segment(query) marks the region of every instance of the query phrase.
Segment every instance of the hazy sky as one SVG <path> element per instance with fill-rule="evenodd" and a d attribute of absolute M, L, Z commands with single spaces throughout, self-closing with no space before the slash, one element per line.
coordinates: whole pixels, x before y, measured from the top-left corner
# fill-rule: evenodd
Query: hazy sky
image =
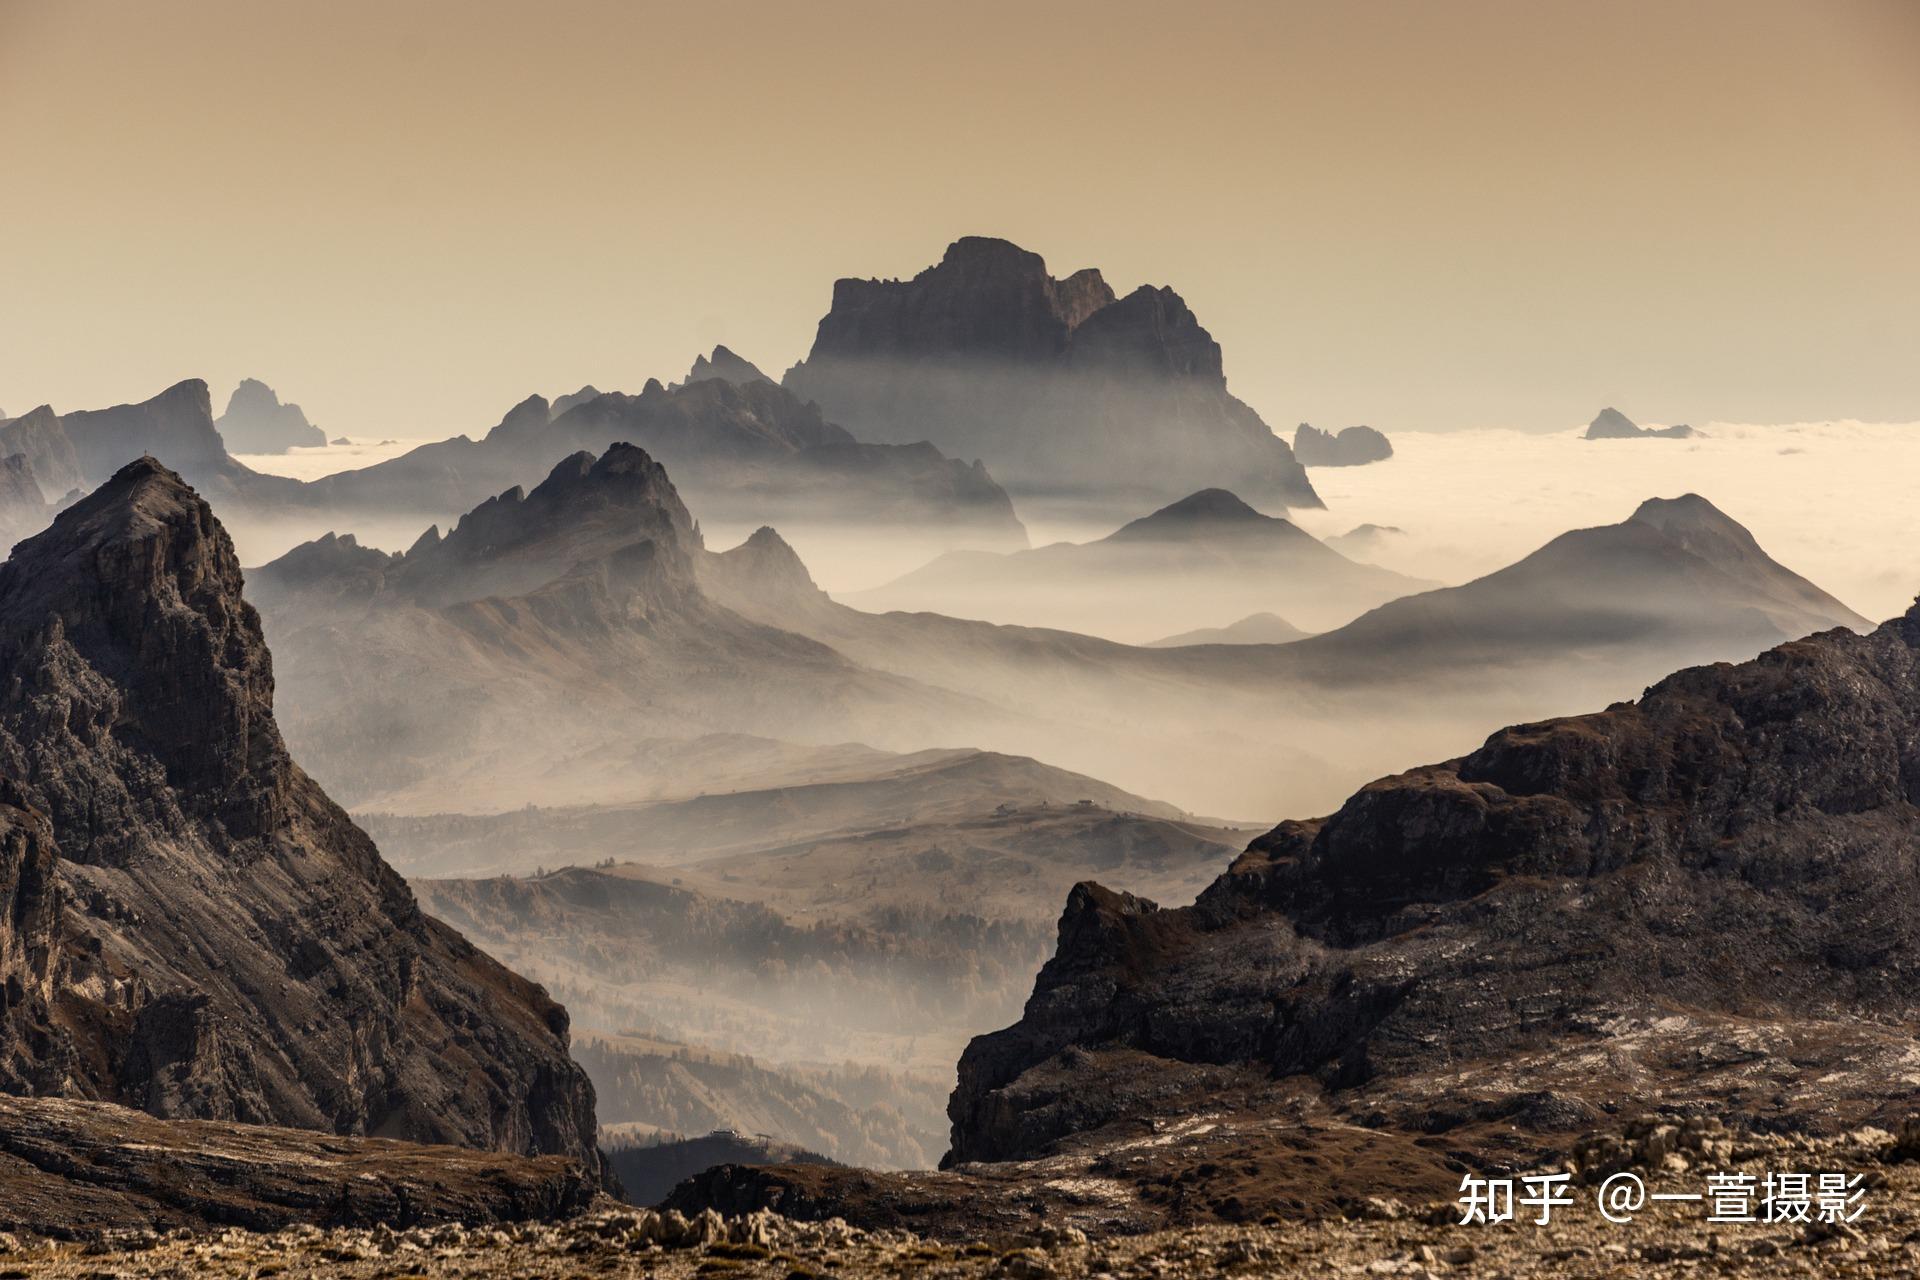
<path fill-rule="evenodd" d="M 1913 0 L 1347 0 L 1311 3 L 699 4 L 0 0 L 0 408 L 81 407 L 143 397 L 184 376 L 206 376 L 221 398 L 242 375 L 265 377 L 333 433 L 428 436 L 487 427 L 521 395 L 679 375 L 696 351 L 722 340 L 775 373 L 804 354 L 836 275 L 911 275 L 959 234 L 1003 234 L 1043 254 L 1058 274 L 1095 264 L 1122 290 L 1147 281 L 1175 286 L 1224 346 L 1231 385 L 1272 423 L 1569 426 L 1609 402 L 1644 420 L 1920 419 L 1920 10 Z"/>

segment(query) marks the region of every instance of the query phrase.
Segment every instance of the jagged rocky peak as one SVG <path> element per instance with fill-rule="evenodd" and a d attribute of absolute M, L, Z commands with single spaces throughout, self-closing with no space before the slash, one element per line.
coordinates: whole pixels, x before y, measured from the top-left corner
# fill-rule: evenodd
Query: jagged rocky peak
<path fill-rule="evenodd" d="M 54 653 L 97 662 L 116 677 L 111 695 L 116 728 L 142 740 L 189 804 L 204 806 L 235 836 L 257 835 L 285 817 L 287 762 L 271 717 L 271 668 L 253 609 L 241 598 L 241 569 L 230 542 L 205 505 L 179 477 L 149 456 L 128 464 L 96 491 L 58 516 L 49 530 L 20 544 L 0 571 L 0 661 L 12 665 Z M 68 806 L 65 790 L 55 790 L 49 814 L 64 845 L 95 819 L 98 797 Z"/>
<path fill-rule="evenodd" d="M 242 380 L 230 397 L 226 410 L 214 424 L 227 448 L 232 452 L 262 454 L 284 453 L 293 448 L 325 445 L 328 441 L 321 429 L 310 423 L 299 404 L 282 403 L 274 390 L 262 381 L 248 377 Z"/>
<path fill-rule="evenodd" d="M 738 355 L 724 345 L 716 345 L 710 356 L 697 356 L 682 385 L 717 379 L 736 384 L 771 381 L 758 367 Z"/>
<path fill-rule="evenodd" d="M 1392 456 L 1392 446 L 1385 434 L 1365 425 L 1344 428 L 1337 433 L 1324 431 L 1302 422 L 1297 428 L 1293 444 L 1295 456 L 1305 466 L 1350 466 L 1382 461 Z"/>
<path fill-rule="evenodd" d="M 1614 407 L 1606 407 L 1592 420 L 1585 433 L 1585 439 L 1690 438 L 1698 434 L 1688 425 L 1680 424 L 1663 428 L 1642 428 Z"/>
<path fill-rule="evenodd" d="M 663 467 L 635 444 L 614 443 L 599 458 L 583 450 L 564 459 L 529 493 L 516 486 L 469 511 L 444 537 L 420 543 L 401 560 L 391 581 L 424 602 L 443 605 L 490 595 L 514 596 L 542 587 L 570 571 L 621 553 L 623 573 L 630 578 L 645 560 L 643 577 L 649 590 L 683 597 L 693 590 L 693 557 L 702 552 L 701 534 Z"/>
<path fill-rule="evenodd" d="M 1041 256 L 999 238 L 966 236 L 951 243 L 939 263 L 919 273 L 910 282 L 852 279 L 836 280 L 831 311 L 821 321 L 812 356 L 867 358 L 890 355 L 943 356 L 1050 362 L 1064 354 L 1070 334 L 1090 316 L 1116 299 L 1097 270 L 1081 270 L 1061 281 L 1051 277 Z"/>
<path fill-rule="evenodd" d="M 1287 444 L 1273 435 L 1255 412 L 1227 392 L 1222 350 L 1173 289 L 1145 284 L 1121 298 L 1090 268 L 1056 280 L 1040 256 L 1004 240 L 969 236 L 952 243 L 939 263 L 908 280 L 839 280 L 808 357 L 789 371 L 783 383 L 863 439 L 902 443 L 926 439 L 950 455 L 981 459 L 1010 488 L 1036 495 L 1087 494 L 1168 497 L 1210 484 L 1232 483 L 1261 497 L 1297 506 L 1321 505 Z"/>
<path fill-rule="evenodd" d="M 118 1102 L 162 1117 L 219 1119 L 575 1157 L 597 1171 L 591 1088 L 567 1055 L 565 1010 L 421 911 L 362 831 L 289 758 L 273 715 L 273 668 L 230 541 L 206 504 L 175 474 L 148 456 L 126 465 L 0 566 L 0 820 L 0 915 L 13 931 L 0 945 L 7 997 L 0 1028 L 0 1075 L 15 1090 Z"/>

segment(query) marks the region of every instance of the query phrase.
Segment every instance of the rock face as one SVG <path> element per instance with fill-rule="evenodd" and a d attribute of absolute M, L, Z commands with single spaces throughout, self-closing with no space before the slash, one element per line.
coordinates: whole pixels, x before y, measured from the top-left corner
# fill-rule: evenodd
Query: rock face
<path fill-rule="evenodd" d="M 1375 1128 L 1446 1133 L 1457 1150 L 1524 1149 L 1528 1134 L 1577 1131 L 1613 1108 L 1709 1108 L 1764 1129 L 1896 1123 L 1911 1105 L 1908 1062 L 1920 1012 L 1920 607 L 1866 636 L 1838 629 L 1784 645 L 1746 663 L 1687 669 L 1604 713 L 1503 729 L 1471 755 L 1371 783 L 1329 818 L 1284 823 L 1259 840 L 1191 907 L 1172 911 L 1086 883 L 1074 890 L 1060 923 L 1059 942 L 1019 1023 L 969 1046 L 951 1106 L 954 1162 L 1029 1157 L 1070 1136 L 1177 1114 L 1198 1104 L 1197 1069 L 1233 1068 L 1304 1087 Z"/>
<path fill-rule="evenodd" d="M 717 379 L 741 385 L 753 382 L 772 381 L 757 367 L 723 345 L 717 345 L 710 356 L 697 356 L 682 385 Z"/>
<path fill-rule="evenodd" d="M 1609 407 L 1602 410 L 1589 425 L 1584 439 L 1690 438 L 1699 434 L 1687 424 L 1680 424 L 1658 429 L 1640 427 L 1616 409 Z"/>
<path fill-rule="evenodd" d="M 567 1054 L 567 1014 L 541 990 L 495 963 L 420 908 L 368 839 L 287 755 L 273 714 L 273 668 L 231 544 L 204 501 L 150 457 L 131 464 L 16 550 L 0 572 L 0 814 L 5 818 L 0 989 L 6 991 L 0 1074 L 9 1091 L 116 1102 L 166 1118 L 200 1118 L 574 1157 L 597 1174 L 592 1089 Z"/>
<path fill-rule="evenodd" d="M 1227 392 L 1220 349 L 1176 293 L 1147 285 L 1120 299 L 1094 269 L 1055 280 L 1040 257 L 1003 240 L 968 236 L 951 244 L 941 262 L 907 281 L 839 279 L 808 358 L 787 373 L 784 384 L 865 438 L 903 442 L 926 440 L 951 453 L 983 459 L 1016 494 L 1041 497 L 1080 494 L 1167 500 L 1202 487 L 1231 485 L 1261 502 L 1309 508 L 1321 505 L 1287 444 L 1274 436 L 1253 410 Z"/>
<path fill-rule="evenodd" d="M 1364 425 L 1345 428 L 1336 433 L 1325 432 L 1302 422 L 1297 428 L 1293 443 L 1294 455 L 1303 466 L 1354 466 L 1384 460 L 1392 456 L 1393 451 L 1389 440 L 1383 433 Z"/>
<path fill-rule="evenodd" d="M 295 447 L 323 446 L 328 442 L 320 428 L 309 423 L 299 405 L 281 402 L 272 388 L 257 379 L 243 379 L 232 394 L 225 411 L 214 424 L 227 449 L 237 453 L 268 454 L 284 453 Z"/>

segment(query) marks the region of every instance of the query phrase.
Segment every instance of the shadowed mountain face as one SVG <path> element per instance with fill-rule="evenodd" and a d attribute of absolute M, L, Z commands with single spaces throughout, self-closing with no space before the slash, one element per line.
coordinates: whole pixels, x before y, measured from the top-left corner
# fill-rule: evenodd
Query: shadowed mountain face
<path fill-rule="evenodd" d="M 1616 409 L 1609 407 L 1602 410 L 1588 426 L 1585 436 L 1588 440 L 1607 439 L 1667 438 L 1676 439 L 1690 438 L 1698 434 L 1690 426 L 1682 424 L 1661 428 L 1642 428 Z"/>
<path fill-rule="evenodd" d="M 1225 489 L 1205 489 L 1131 522 L 1101 540 L 1083 544 L 1064 543 L 1003 555 L 956 551 L 877 589 L 848 596 L 849 603 L 872 609 L 936 610 L 953 615 L 1087 632 L 1139 644 L 1163 635 L 1176 620 L 1220 626 L 1254 612 L 1276 612 L 1307 627 L 1326 629 L 1345 623 L 1366 609 L 1430 585 L 1338 554 L 1287 520 L 1264 515 Z"/>
<path fill-rule="evenodd" d="M 1267 1080 L 1293 1078 L 1375 1127 L 1452 1128 L 1460 1150 L 1586 1127 L 1605 1108 L 1737 1104 L 1755 1126 L 1821 1129 L 1898 1118 L 1911 1104 L 1912 1039 L 1920 1028 L 1920 818 L 1920 664 L 1920 608 L 1865 637 L 1840 630 L 1784 645 L 1742 665 L 1686 669 L 1606 713 L 1505 729 L 1469 756 L 1372 783 L 1329 819 L 1285 823 L 1261 839 L 1192 907 L 1173 911 L 1085 884 L 1071 895 L 1057 946 L 1020 1023 L 970 1046 L 952 1104 L 954 1161 L 1036 1154 L 1066 1136 L 1152 1113 L 1164 1120 L 1197 1100 L 1195 1066 L 1238 1069 Z"/>
<path fill-rule="evenodd" d="M 1343 683 L 1397 680 L 1478 664 L 1536 663 L 1625 647 L 1666 654 L 1669 664 L 1751 654 L 1771 644 L 1837 626 L 1865 630 L 1870 624 L 1839 601 L 1768 557 L 1746 529 L 1696 494 L 1648 501 L 1623 523 L 1567 533 L 1514 565 L 1470 583 L 1395 600 L 1337 630 L 1294 646 L 1297 661 L 1317 681 Z"/>
<path fill-rule="evenodd" d="M 273 714 L 273 669 L 230 542 L 208 508 L 173 472 L 143 458 L 19 547 L 0 572 L 0 836 L 0 960 L 7 996 L 0 1022 L 0 1079 L 8 1091 L 106 1099 L 166 1117 L 192 1117 L 398 1137 L 515 1152 L 569 1154 L 596 1170 L 592 1089 L 568 1057 L 566 1011 L 421 911 L 369 841 L 287 755 Z"/>
<path fill-rule="evenodd" d="M 248 378 L 241 382 L 231 396 L 226 410 L 214 424 L 227 450 L 238 453 L 267 454 L 284 453 L 298 446 L 323 446 L 328 442 L 322 429 L 309 423 L 299 405 L 281 402 L 272 388 L 256 379 Z"/>
<path fill-rule="evenodd" d="M 1220 349 L 1175 292 L 1146 285 L 1119 299 L 1094 269 L 1054 280 L 1040 257 L 1002 240 L 968 236 L 951 244 L 941 262 L 907 281 L 839 279 L 809 356 L 787 373 L 784 384 L 866 438 L 902 442 L 926 439 L 957 456 L 983 459 L 1014 492 L 1041 501 L 1085 496 L 1166 501 L 1197 488 L 1231 484 L 1261 502 L 1309 508 L 1321 505 L 1286 442 L 1276 438 L 1253 410 L 1227 393 Z"/>

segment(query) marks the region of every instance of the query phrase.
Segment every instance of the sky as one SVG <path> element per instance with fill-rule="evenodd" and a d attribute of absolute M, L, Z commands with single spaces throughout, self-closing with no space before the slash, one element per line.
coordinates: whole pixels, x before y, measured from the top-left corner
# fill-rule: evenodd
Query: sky
<path fill-rule="evenodd" d="M 145 397 L 184 377 L 206 377 L 220 400 L 243 375 L 265 378 L 331 434 L 423 438 L 482 431 L 527 392 L 636 388 L 722 341 L 776 374 L 805 353 L 836 276 L 910 276 L 961 234 L 1002 235 L 1042 254 L 1056 274 L 1097 265 L 1118 288 L 1160 283 L 1177 289 L 1224 347 L 1229 384 L 1273 425 L 1565 429 L 1609 403 L 1644 421 L 1920 420 L 1920 4 L 1905 0 L 1267 0 L 1260 3 L 595 3 L 0 0 L 0 410 L 81 408 Z"/>

